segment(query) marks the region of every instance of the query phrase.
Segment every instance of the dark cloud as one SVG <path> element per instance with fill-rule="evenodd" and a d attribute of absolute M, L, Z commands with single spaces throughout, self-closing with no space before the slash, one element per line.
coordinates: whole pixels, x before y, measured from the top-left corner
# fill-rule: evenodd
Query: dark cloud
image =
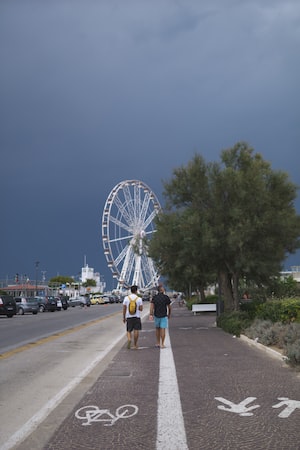
<path fill-rule="evenodd" d="M 128 179 L 140 179 L 149 185 L 162 201 L 162 181 L 171 177 L 174 168 L 187 163 L 197 151 L 208 160 L 218 160 L 221 150 L 241 140 L 246 141 L 277 169 L 286 171 L 294 182 L 300 184 L 298 169 L 300 132 L 299 81 L 300 76 L 299 43 L 300 6 L 298 1 L 220 1 L 136 1 L 66 1 L 2 0 L 0 7 L 0 93 L 1 205 L 2 217 L 0 278 L 16 273 L 34 273 L 34 264 L 37 259 L 48 275 L 78 273 L 86 254 L 89 265 L 109 277 L 102 251 L 101 234 L 102 210 L 109 192 L 118 182 Z M 289 262 L 297 263 L 298 255 Z"/>

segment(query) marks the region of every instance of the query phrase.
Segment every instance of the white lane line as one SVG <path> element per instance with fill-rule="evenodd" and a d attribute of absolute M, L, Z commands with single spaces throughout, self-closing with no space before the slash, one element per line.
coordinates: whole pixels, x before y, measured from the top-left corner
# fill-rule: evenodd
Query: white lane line
<path fill-rule="evenodd" d="M 188 450 L 185 430 L 178 385 L 176 371 L 171 344 L 168 331 L 167 333 L 165 342 L 166 348 L 160 350 L 159 386 L 158 401 L 157 435 L 156 450 L 162 450 L 170 449 L 175 450 Z"/>

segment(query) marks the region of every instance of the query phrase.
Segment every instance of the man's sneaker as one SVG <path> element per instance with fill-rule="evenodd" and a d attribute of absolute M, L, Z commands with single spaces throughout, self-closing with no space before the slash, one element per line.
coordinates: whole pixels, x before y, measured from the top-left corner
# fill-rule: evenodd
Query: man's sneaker
<path fill-rule="evenodd" d="M 127 344 L 127 349 L 130 349 L 131 347 L 131 341 L 128 341 Z"/>

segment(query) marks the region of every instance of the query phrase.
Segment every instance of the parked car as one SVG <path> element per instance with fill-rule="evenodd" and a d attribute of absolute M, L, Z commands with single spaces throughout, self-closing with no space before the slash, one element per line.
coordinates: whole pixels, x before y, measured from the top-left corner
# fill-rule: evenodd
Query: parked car
<path fill-rule="evenodd" d="M 81 306 L 81 307 L 85 306 L 89 307 L 91 304 L 91 302 L 89 298 L 90 297 L 81 296 L 74 298 L 70 298 L 68 302 L 70 307 Z"/>
<path fill-rule="evenodd" d="M 104 295 L 99 295 L 95 294 L 91 299 L 91 304 L 93 305 L 97 304 L 98 305 L 103 304 L 114 303 L 114 302 L 111 298 L 111 297 Z"/>
<path fill-rule="evenodd" d="M 17 314 L 17 310 L 16 303 L 13 297 L 8 295 L 0 295 L 0 315 L 5 315 L 10 318 Z"/>
<path fill-rule="evenodd" d="M 57 310 L 62 310 L 60 309 L 67 310 L 69 306 L 69 301 L 68 303 L 69 297 L 65 296 L 62 296 L 57 299 Z"/>
<path fill-rule="evenodd" d="M 39 310 L 39 306 L 36 300 L 32 298 L 19 297 L 15 297 L 16 304 L 17 310 L 17 314 L 23 315 L 26 313 L 30 313 L 35 315 L 37 314 Z"/>
<path fill-rule="evenodd" d="M 35 297 L 36 300 L 38 304 L 39 310 L 41 312 L 49 311 L 53 312 L 57 310 L 57 302 L 55 297 L 51 296 L 48 296 L 44 297 Z"/>
<path fill-rule="evenodd" d="M 57 311 L 61 311 L 62 307 L 62 301 L 60 297 L 57 297 L 55 298 L 56 302 L 56 309 Z"/>
<path fill-rule="evenodd" d="M 97 294 L 96 293 L 93 297 L 92 295 L 91 301 L 90 299 L 91 305 L 96 305 L 103 304 L 104 302 L 104 301 L 101 295 Z"/>
<path fill-rule="evenodd" d="M 122 303 L 122 300 L 120 296 L 116 295 L 110 295 L 109 298 L 109 302 L 112 303 Z"/>
<path fill-rule="evenodd" d="M 115 299 L 115 303 L 123 303 L 124 297 L 123 298 L 119 295 L 115 295 L 114 297 Z"/>

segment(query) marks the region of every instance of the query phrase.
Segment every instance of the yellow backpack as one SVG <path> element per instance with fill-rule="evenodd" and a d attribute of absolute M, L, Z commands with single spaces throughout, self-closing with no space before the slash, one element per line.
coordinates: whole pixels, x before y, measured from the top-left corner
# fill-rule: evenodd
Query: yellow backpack
<path fill-rule="evenodd" d="M 129 295 L 129 300 L 128 311 L 130 315 L 135 315 L 137 310 L 137 306 L 136 302 L 138 298 L 138 296 L 135 296 L 135 298 L 133 298 L 130 296 Z"/>

